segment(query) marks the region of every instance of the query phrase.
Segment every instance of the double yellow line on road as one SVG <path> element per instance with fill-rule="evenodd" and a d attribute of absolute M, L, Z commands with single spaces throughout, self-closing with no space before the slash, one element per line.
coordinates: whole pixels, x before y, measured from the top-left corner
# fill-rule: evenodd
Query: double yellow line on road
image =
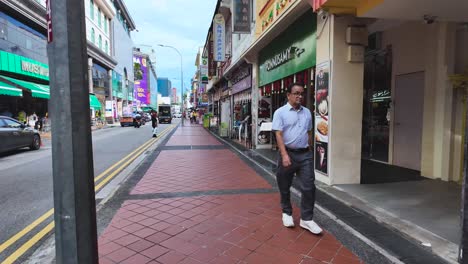
<path fill-rule="evenodd" d="M 93 179 L 96 184 L 99 180 L 100 181 L 95 187 L 96 194 L 101 189 L 113 178 L 122 171 L 152 145 L 170 131 L 174 126 L 174 124 L 161 132 L 158 138 L 152 138 L 123 158 Z M 55 225 L 53 219 L 48 225 L 41 230 L 9 256 L 1 264 L 9 264 L 13 263 L 26 252 L 51 231 L 52 231 Z M 38 218 L 32 223 L 0 245 L 0 253 L 1 253 L 50 217 L 54 212 L 53 208 Z"/>

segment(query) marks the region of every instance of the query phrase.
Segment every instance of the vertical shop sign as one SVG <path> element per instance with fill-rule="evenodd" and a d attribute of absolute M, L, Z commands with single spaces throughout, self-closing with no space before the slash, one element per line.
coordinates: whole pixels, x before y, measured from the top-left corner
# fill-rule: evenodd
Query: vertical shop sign
<path fill-rule="evenodd" d="M 211 35 L 210 38 L 208 45 L 208 65 L 209 77 L 212 77 L 217 75 L 216 72 L 216 62 L 214 61 L 213 40 Z"/>
<path fill-rule="evenodd" d="M 51 3 L 49 3 L 53 0 L 46 0 L 46 13 L 47 31 L 47 37 L 48 43 L 51 43 L 53 40 L 52 21 L 51 10 Z"/>
<path fill-rule="evenodd" d="M 199 68 L 200 66 L 200 79 L 201 83 L 208 83 L 208 57 L 202 57 L 201 62 Z"/>
<path fill-rule="evenodd" d="M 252 6 L 251 5 L 251 0 L 234 0 L 233 3 L 233 11 L 234 9 L 233 16 L 233 33 L 245 33 L 249 34 L 250 33 L 251 13 Z"/>
<path fill-rule="evenodd" d="M 136 100 L 142 104 L 146 104 L 149 105 L 150 103 L 150 97 L 148 96 L 149 92 L 147 78 L 148 80 L 148 73 L 147 62 L 146 58 L 136 55 L 134 57 L 134 73 L 135 83 L 134 81 L 135 95 L 134 94 L 135 100 Z"/>
<path fill-rule="evenodd" d="M 216 14 L 213 22 L 214 48 L 214 61 L 222 62 L 225 61 L 225 22 L 224 18 L 222 14 Z"/>
<path fill-rule="evenodd" d="M 329 129 L 330 119 L 329 111 L 330 107 L 329 93 L 330 67 L 330 61 L 319 64 L 316 68 L 315 85 L 316 89 L 315 94 L 315 169 L 326 175 L 328 174 Z"/>

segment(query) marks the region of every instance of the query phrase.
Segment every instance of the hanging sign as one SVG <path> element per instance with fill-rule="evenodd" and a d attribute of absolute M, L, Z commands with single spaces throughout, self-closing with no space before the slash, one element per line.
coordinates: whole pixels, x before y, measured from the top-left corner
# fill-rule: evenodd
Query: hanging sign
<path fill-rule="evenodd" d="M 251 5 L 252 1 L 248 0 L 234 0 L 233 3 L 234 6 L 233 11 L 234 9 L 233 16 L 233 33 L 245 33 L 249 34 L 250 33 L 251 21 L 251 13 L 252 7 Z"/>
<path fill-rule="evenodd" d="M 51 0 L 46 0 L 46 12 L 47 30 L 47 37 L 48 43 L 51 43 L 53 40 L 52 21 L 51 8 Z"/>
<path fill-rule="evenodd" d="M 214 48 L 214 61 L 222 62 L 225 61 L 225 22 L 224 18 L 222 14 L 216 14 L 213 22 Z"/>

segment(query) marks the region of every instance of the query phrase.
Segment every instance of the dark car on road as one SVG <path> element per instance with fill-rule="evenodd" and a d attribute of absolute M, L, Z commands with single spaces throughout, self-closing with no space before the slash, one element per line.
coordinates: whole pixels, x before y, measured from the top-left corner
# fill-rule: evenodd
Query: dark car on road
<path fill-rule="evenodd" d="M 0 116 L 0 152 L 4 152 L 26 147 L 28 147 L 32 150 L 38 150 L 41 145 L 41 139 L 38 131 L 30 127 L 23 124 L 15 119 L 4 116 Z"/>

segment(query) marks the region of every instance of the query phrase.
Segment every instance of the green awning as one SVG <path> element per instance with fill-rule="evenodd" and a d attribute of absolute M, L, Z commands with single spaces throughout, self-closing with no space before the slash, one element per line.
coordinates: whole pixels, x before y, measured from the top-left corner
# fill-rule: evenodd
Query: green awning
<path fill-rule="evenodd" d="M 13 86 L 3 82 L 0 82 L 0 95 L 6 95 L 11 96 L 20 97 L 24 94 L 22 94 L 22 90 L 14 87 Z"/>
<path fill-rule="evenodd" d="M 150 106 L 145 106 L 141 107 L 142 111 L 147 112 L 151 111 L 152 110 L 156 111 L 156 109 L 154 107 Z"/>
<path fill-rule="evenodd" d="M 94 94 L 89 94 L 90 102 L 90 107 L 97 109 L 101 109 L 101 104 L 98 99 Z"/>
<path fill-rule="evenodd" d="M 1 76 L 1 78 L 5 79 L 23 88 L 31 91 L 33 97 L 46 99 L 50 99 L 50 90 L 49 86 L 21 80 L 16 79 L 4 76 Z"/>

